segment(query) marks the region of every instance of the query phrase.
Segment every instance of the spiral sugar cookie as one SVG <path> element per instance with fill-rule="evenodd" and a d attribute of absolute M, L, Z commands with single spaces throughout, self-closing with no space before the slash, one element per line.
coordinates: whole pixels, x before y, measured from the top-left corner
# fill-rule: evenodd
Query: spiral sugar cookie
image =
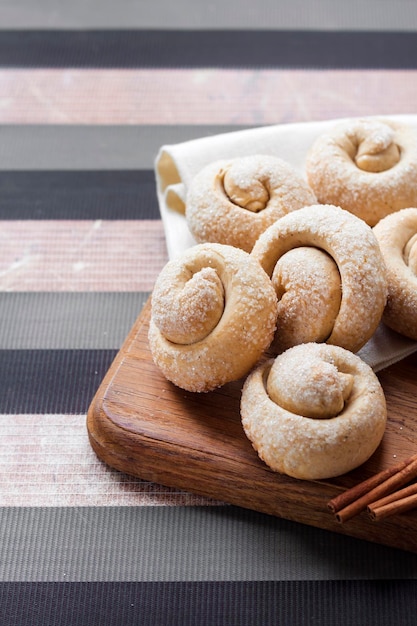
<path fill-rule="evenodd" d="M 371 228 L 362 220 L 341 208 L 330 205 L 316 205 L 300 209 L 283 217 L 265 231 L 259 238 L 251 254 L 262 265 L 276 287 L 279 300 L 278 305 L 277 328 L 274 345 L 277 352 L 303 342 L 322 341 L 356 352 L 370 339 L 380 322 L 386 301 L 387 288 L 384 262 L 375 236 Z M 303 248 L 299 252 L 301 260 L 296 263 L 285 255 L 298 248 Z M 288 278 L 288 269 L 292 264 L 294 268 L 293 279 Z M 317 269 L 310 264 L 316 261 L 317 256 L 320 261 Z M 287 263 L 287 270 L 281 267 L 282 263 Z"/>
<path fill-rule="evenodd" d="M 209 243 L 196 245 L 185 252 L 183 256 L 168 263 L 158 277 L 152 296 L 152 309 L 149 333 L 149 339 L 152 357 L 167 379 L 183 389 L 198 392 L 205 392 L 246 375 L 257 362 L 271 342 L 275 328 L 277 301 L 274 289 L 268 277 L 258 263 L 246 252 L 226 245 Z"/>
<path fill-rule="evenodd" d="M 407 208 L 386 217 L 373 228 L 387 267 L 388 296 L 387 303 L 383 316 L 384 323 L 395 331 L 417 341 L 417 208 Z"/>
<path fill-rule="evenodd" d="M 277 219 L 287 213 L 317 201 L 312 191 L 294 168 L 277 157 L 264 155 L 253 155 L 234 159 L 216 161 L 203 168 L 192 180 L 186 198 L 186 220 L 190 230 L 197 242 L 217 242 L 234 246 L 250 252 L 258 236 Z"/>
<path fill-rule="evenodd" d="M 365 462 L 375 451 L 382 439 L 386 424 L 386 403 L 382 388 L 372 369 L 357 356 L 342 348 L 325 344 L 309 343 L 293 347 L 276 358 L 257 367 L 246 379 L 241 396 L 241 415 L 244 431 L 260 458 L 273 470 L 300 479 L 321 479 L 334 477 L 350 471 Z"/>
<path fill-rule="evenodd" d="M 392 121 L 368 118 L 348 120 L 335 126 L 333 130 L 319 137 L 312 146 L 307 156 L 306 167 L 307 180 L 314 191 L 320 203 L 335 204 L 356 215 L 372 226 L 385 216 L 401 209 L 417 204 L 417 133 L 415 129 Z"/>

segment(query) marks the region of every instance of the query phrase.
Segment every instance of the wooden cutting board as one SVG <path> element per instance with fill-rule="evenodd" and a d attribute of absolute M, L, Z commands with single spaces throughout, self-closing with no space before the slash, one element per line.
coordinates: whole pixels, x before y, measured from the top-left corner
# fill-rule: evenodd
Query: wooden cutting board
<path fill-rule="evenodd" d="M 365 512 L 343 524 L 337 522 L 327 508 L 327 502 L 343 490 L 417 452 L 417 353 L 377 374 L 386 394 L 388 412 L 387 429 L 380 447 L 368 462 L 352 472 L 336 479 L 316 481 L 298 480 L 273 472 L 258 457 L 242 429 L 239 410 L 242 381 L 230 384 L 207 394 L 193 394 L 177 388 L 164 378 L 152 361 L 147 338 L 150 310 L 148 301 L 104 379 L 88 411 L 87 428 L 91 444 L 99 458 L 113 468 L 149 481 L 211 497 L 224 502 L 340 533 L 417 553 L 417 511 L 402 514 L 380 522 L 372 522 Z"/>

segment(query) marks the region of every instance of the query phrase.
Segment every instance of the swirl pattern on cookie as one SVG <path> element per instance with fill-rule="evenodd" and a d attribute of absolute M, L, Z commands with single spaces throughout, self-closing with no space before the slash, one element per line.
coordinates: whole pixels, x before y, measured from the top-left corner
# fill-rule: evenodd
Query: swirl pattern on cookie
<path fill-rule="evenodd" d="M 179 258 L 169 262 L 158 276 L 152 296 L 152 308 L 149 335 L 150 346 L 153 359 L 167 379 L 187 391 L 206 392 L 242 377 L 254 366 L 271 343 L 275 329 L 277 306 L 277 298 L 270 280 L 258 263 L 245 251 L 222 244 L 207 243 L 194 245 Z"/>
<path fill-rule="evenodd" d="M 373 229 L 383 255 L 387 269 L 388 294 L 387 303 L 382 319 L 386 325 L 399 333 L 417 341 L 417 208 L 406 208 L 383 219 Z"/>
<path fill-rule="evenodd" d="M 380 120 L 376 118 L 348 120 L 335 126 L 333 130 L 319 137 L 312 146 L 307 156 L 306 165 L 307 180 L 314 191 L 320 203 L 335 204 L 356 215 L 372 226 L 385 216 L 404 208 L 417 205 L 417 132 L 411 127 L 389 120 Z"/>
<path fill-rule="evenodd" d="M 303 246 L 291 249 L 278 259 L 273 271 L 271 279 L 277 293 L 278 301 L 277 332 L 274 347 L 275 351 L 280 352 L 300 343 L 313 342 L 325 342 L 330 336 L 340 309 L 342 294 L 340 274 L 337 265 L 331 257 L 323 250 L 313 247 Z"/>
<path fill-rule="evenodd" d="M 381 442 L 386 426 L 386 406 L 384 393 L 378 379 L 370 367 L 357 356 L 342 348 L 325 344 L 309 343 L 293 347 L 276 358 L 259 365 L 246 379 L 241 396 L 241 418 L 245 433 L 262 460 L 273 470 L 300 479 L 321 479 L 334 477 L 345 473 L 364 463 L 373 453 Z"/>
<path fill-rule="evenodd" d="M 279 298 L 276 336 L 274 342 L 277 352 L 303 342 L 322 341 L 356 352 L 370 339 L 380 322 L 386 302 L 387 289 L 384 262 L 375 236 L 371 228 L 362 220 L 341 208 L 330 205 L 316 205 L 300 209 L 283 217 L 265 231 L 259 238 L 251 254 L 262 266 L 276 286 Z M 303 248 L 303 253 L 307 261 L 294 265 L 294 280 L 283 277 L 280 266 L 285 260 L 284 256 L 296 248 Z M 322 261 L 317 271 L 311 264 L 316 256 Z M 315 283 L 315 273 L 320 279 Z M 319 254 L 314 253 L 310 248 L 316 249 Z M 287 263 L 290 267 L 292 263 L 290 258 Z"/>
<path fill-rule="evenodd" d="M 290 165 L 277 157 L 265 155 L 254 155 L 228 160 L 220 160 L 206 166 L 192 180 L 186 198 L 186 218 L 189 229 L 197 242 L 217 242 L 234 246 L 250 252 L 258 236 L 277 219 L 289 212 L 316 202 L 315 196 L 299 173 Z"/>

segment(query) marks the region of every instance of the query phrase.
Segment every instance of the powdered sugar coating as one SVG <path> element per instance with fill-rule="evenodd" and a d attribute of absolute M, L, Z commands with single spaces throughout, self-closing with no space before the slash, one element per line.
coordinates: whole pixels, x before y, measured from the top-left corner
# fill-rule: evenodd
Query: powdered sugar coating
<path fill-rule="evenodd" d="M 383 390 L 373 370 L 357 356 L 342 348 L 325 344 L 308 343 L 293 347 L 278 357 L 259 366 L 247 377 L 243 388 L 241 402 L 241 415 L 244 431 L 262 460 L 275 471 L 302 479 L 321 479 L 334 477 L 350 471 L 365 462 L 373 453 L 381 442 L 385 429 L 387 413 Z M 279 401 L 283 389 L 288 399 L 292 395 L 293 407 L 285 408 Z M 342 404 L 334 403 L 341 408 L 332 414 L 328 409 L 337 396 Z M 323 414 L 317 411 L 321 403 L 324 408 Z M 278 380 L 280 389 L 273 391 Z"/>
<path fill-rule="evenodd" d="M 307 180 L 321 203 L 335 204 L 356 215 L 372 226 L 385 216 L 400 209 L 417 205 L 417 132 L 410 127 L 388 120 L 375 119 L 351 119 L 336 126 L 333 131 L 319 137 L 312 146 L 307 156 L 306 165 Z"/>
<path fill-rule="evenodd" d="M 156 325 L 161 332 L 169 341 L 181 344 L 189 344 L 204 339 L 217 325 L 223 313 L 224 307 L 224 289 L 220 278 L 213 267 L 204 267 L 194 272 L 189 268 L 179 274 L 176 263 L 168 263 L 164 271 L 159 277 L 155 284 L 152 299 L 152 316 Z"/>
<path fill-rule="evenodd" d="M 381 319 L 386 302 L 387 290 L 385 266 L 378 243 L 372 229 L 362 220 L 339 207 L 328 205 L 315 205 L 302 208 L 283 217 L 265 231 L 259 238 L 251 254 L 262 266 L 269 276 L 273 275 L 274 269 L 278 261 L 287 251 L 300 246 L 312 246 L 325 251 L 330 255 L 336 264 L 340 275 L 341 299 L 340 308 L 327 343 L 343 347 L 354 352 L 358 351 L 374 333 Z M 320 315 L 320 299 L 311 299 L 310 316 L 314 318 Z"/>
<path fill-rule="evenodd" d="M 274 334 L 277 310 L 277 298 L 269 278 L 257 262 L 247 253 L 231 246 L 208 243 L 197 245 L 187 250 L 181 257 L 169 262 L 159 275 L 152 297 L 152 311 L 149 333 L 150 348 L 154 360 L 166 377 L 179 387 L 196 392 L 208 391 L 245 375 L 257 362 L 271 342 Z M 181 335 L 189 326 L 193 319 L 208 332 L 192 341 Z M 222 308 L 219 320 L 213 325 L 210 320 L 206 327 L 206 310 L 217 310 L 217 304 L 213 306 L 213 297 L 216 293 Z M 178 319 L 181 343 L 172 341 L 163 334 L 166 324 L 171 328 Z M 195 276 L 197 285 L 192 286 L 193 294 L 201 297 L 183 298 L 183 288 L 188 289 L 188 284 Z M 170 320 L 161 323 L 164 311 Z M 167 299 L 173 297 L 174 305 L 169 305 Z M 217 280 L 221 285 L 221 291 L 217 289 Z M 200 316 L 204 324 L 199 324 Z M 191 328 L 190 336 L 195 333 Z"/>
<path fill-rule="evenodd" d="M 284 358 L 279 356 L 273 364 L 269 373 L 266 387 L 268 395 L 274 402 L 287 410 L 306 417 L 319 418 L 327 418 L 332 417 L 342 411 L 346 400 L 351 392 L 353 381 L 352 374 L 339 372 L 333 360 L 323 351 L 310 349 L 309 360 L 302 360 L 301 355 L 305 354 L 308 350 L 288 350 Z"/>
<path fill-rule="evenodd" d="M 383 255 L 387 269 L 388 295 L 387 303 L 383 317 L 384 323 L 394 330 L 412 339 L 417 340 L 417 208 L 406 208 L 381 220 L 373 229 Z"/>
<path fill-rule="evenodd" d="M 294 210 L 316 202 L 315 195 L 304 180 L 292 166 L 277 157 L 259 154 L 234 159 L 217 161 L 206 166 L 194 177 L 187 192 L 185 213 L 188 226 L 197 242 L 217 242 L 234 246 L 250 252 L 259 235 L 278 218 Z"/>

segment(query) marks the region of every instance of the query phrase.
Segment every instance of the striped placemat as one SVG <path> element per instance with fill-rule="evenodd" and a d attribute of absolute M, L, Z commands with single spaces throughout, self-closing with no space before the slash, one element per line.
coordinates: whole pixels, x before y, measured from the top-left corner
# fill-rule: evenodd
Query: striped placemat
<path fill-rule="evenodd" d="M 417 11 L 413 3 L 346 3 L 293 1 L 289 7 L 267 0 L 254 4 L 157 0 L 151 3 L 82 1 L 62 3 L 5 0 L 0 8 L 0 308 L 2 323 L 0 329 L 0 623 L 8 626 L 115 625 L 241 626 L 255 625 L 414 624 L 417 556 L 237 508 L 118 473 L 99 462 L 89 446 L 84 418 L 92 397 L 152 289 L 156 277 L 168 258 L 164 230 L 159 214 L 153 169 L 159 147 L 205 136 L 264 125 L 378 114 L 414 114 L 417 97 Z"/>

